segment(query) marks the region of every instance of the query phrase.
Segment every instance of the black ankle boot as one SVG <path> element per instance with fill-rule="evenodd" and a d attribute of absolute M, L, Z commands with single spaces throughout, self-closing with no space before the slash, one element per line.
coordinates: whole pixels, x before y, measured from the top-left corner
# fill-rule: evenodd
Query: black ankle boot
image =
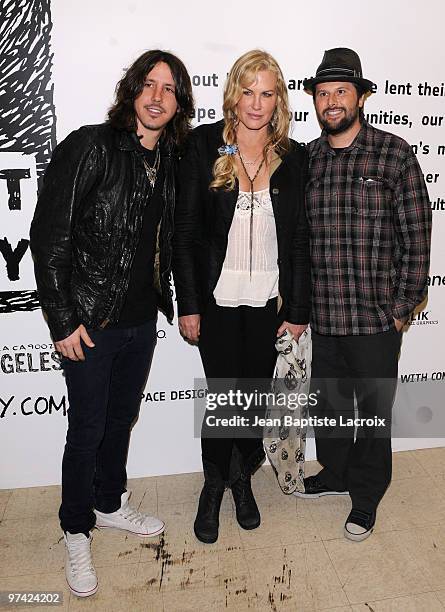
<path fill-rule="evenodd" d="M 219 470 L 215 465 L 203 460 L 205 483 L 200 495 L 197 514 L 194 524 L 194 531 L 197 538 L 204 543 L 215 543 L 218 537 L 219 519 L 219 514 L 225 486 Z"/>
<path fill-rule="evenodd" d="M 246 473 L 242 472 L 240 476 L 231 486 L 233 496 L 236 508 L 236 515 L 239 525 L 244 529 L 249 530 L 257 528 L 260 525 L 261 519 L 258 507 L 255 500 L 251 487 L 251 475 Z"/>

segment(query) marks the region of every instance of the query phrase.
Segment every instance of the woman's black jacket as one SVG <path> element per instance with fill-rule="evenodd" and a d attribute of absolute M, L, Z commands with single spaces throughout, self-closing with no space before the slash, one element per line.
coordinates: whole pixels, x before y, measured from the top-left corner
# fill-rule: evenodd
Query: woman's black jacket
<path fill-rule="evenodd" d="M 175 216 L 175 228 L 173 240 L 173 272 L 179 316 L 202 313 L 212 295 L 219 278 L 227 250 L 228 236 L 234 213 L 239 189 L 238 180 L 233 191 L 221 189 L 213 191 L 208 188 L 212 180 L 213 165 L 219 154 L 217 149 L 223 145 L 222 134 L 224 125 L 222 121 L 197 127 L 190 135 L 187 150 L 179 164 L 179 193 Z M 282 162 L 270 178 L 270 192 L 274 213 L 278 245 L 279 291 L 283 302 L 279 318 L 297 324 L 309 323 L 310 307 L 310 270 L 309 235 L 304 203 L 304 197 L 307 168 L 307 155 L 303 146 L 291 141 L 291 151 L 282 157 Z"/>

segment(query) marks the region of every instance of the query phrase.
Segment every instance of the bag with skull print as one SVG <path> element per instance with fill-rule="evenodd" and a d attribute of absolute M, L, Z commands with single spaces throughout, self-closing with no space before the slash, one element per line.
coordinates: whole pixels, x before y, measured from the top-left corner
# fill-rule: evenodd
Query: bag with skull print
<path fill-rule="evenodd" d="M 296 491 L 304 492 L 304 472 L 306 437 L 306 427 L 300 427 L 299 422 L 307 417 L 308 413 L 307 402 L 303 399 L 309 395 L 311 362 L 312 354 L 311 332 L 309 326 L 296 343 L 288 330 L 277 339 L 276 344 L 278 355 L 272 385 L 272 397 L 266 412 L 266 425 L 264 429 L 264 447 L 269 460 L 275 471 L 279 485 L 283 492 L 288 495 Z"/>

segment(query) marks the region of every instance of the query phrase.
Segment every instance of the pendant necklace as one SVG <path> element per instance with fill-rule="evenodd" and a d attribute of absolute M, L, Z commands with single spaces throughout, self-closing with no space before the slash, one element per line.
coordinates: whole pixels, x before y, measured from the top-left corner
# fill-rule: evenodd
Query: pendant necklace
<path fill-rule="evenodd" d="M 253 234 L 253 219 L 254 197 L 254 182 L 259 174 L 265 162 L 265 157 L 263 153 L 263 158 L 253 178 L 251 178 L 247 170 L 239 148 L 238 149 L 238 153 L 242 167 L 248 180 L 250 184 L 251 203 L 250 212 L 249 244 L 249 270 L 250 280 L 252 277 L 252 256 Z"/>
<path fill-rule="evenodd" d="M 160 157 L 159 146 L 157 146 L 156 150 L 155 159 L 153 165 L 154 166 L 150 166 L 144 155 L 143 158 L 143 162 L 148 180 L 153 190 L 156 181 L 157 173 L 159 168 L 160 162 Z"/>

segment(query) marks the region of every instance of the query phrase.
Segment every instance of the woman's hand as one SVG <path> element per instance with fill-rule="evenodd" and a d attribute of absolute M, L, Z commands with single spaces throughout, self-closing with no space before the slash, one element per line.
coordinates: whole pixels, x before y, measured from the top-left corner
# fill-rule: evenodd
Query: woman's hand
<path fill-rule="evenodd" d="M 277 337 L 284 333 L 286 329 L 291 333 L 295 341 L 299 342 L 298 341 L 303 332 L 305 331 L 309 324 L 294 324 L 284 321 L 277 331 Z"/>
<path fill-rule="evenodd" d="M 199 340 L 200 330 L 200 314 L 194 314 L 190 315 L 180 316 L 178 319 L 180 334 L 187 340 L 192 342 L 196 342 Z"/>

